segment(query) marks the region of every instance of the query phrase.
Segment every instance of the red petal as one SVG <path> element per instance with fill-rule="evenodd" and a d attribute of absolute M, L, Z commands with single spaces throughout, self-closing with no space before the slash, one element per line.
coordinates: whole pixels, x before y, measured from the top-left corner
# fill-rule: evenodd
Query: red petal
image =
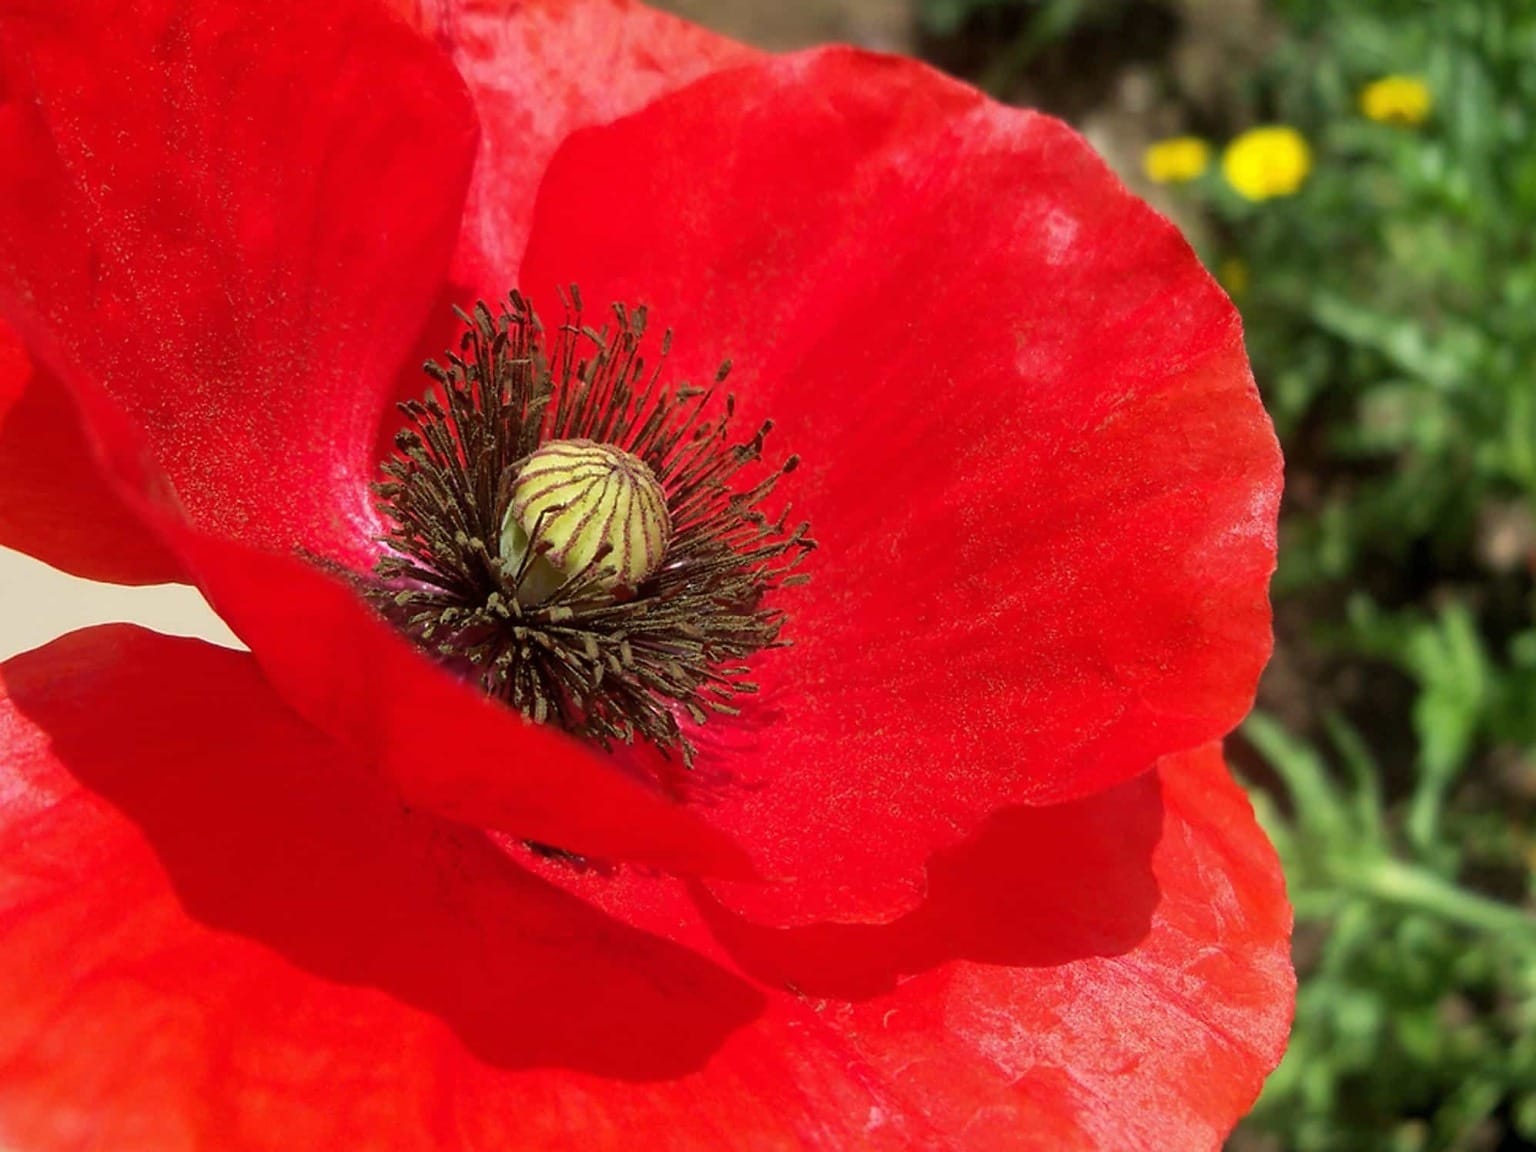
<path fill-rule="evenodd" d="M 80 633 L 4 666 L 0 766 L 0 1143 L 34 1152 L 83 1147 L 278 1149 L 516 1147 L 1017 1146 L 1023 1132 L 1043 1148 L 1214 1147 L 1280 1054 L 1292 988 L 1283 950 L 1288 921 L 1274 858 L 1213 752 L 1072 806 L 1003 813 L 978 840 L 935 861 L 933 895 L 910 919 L 885 927 L 765 932 L 713 915 L 733 960 L 771 986 L 757 989 L 648 927 L 714 951 L 675 881 L 576 879 L 638 924 L 631 926 L 535 878 L 473 832 L 400 807 L 269 693 L 248 656 L 117 626 Z"/>
<path fill-rule="evenodd" d="M 1270 645 L 1267 581 L 1273 565 L 1281 461 L 1244 358 L 1237 315 L 1170 225 L 1128 194 L 1076 135 L 1051 119 L 998 105 L 914 63 L 834 50 L 781 59 L 707 78 L 611 126 L 576 134 L 556 157 L 542 187 L 521 283 L 548 308 L 558 285 L 576 281 L 591 304 L 644 301 L 676 335 L 673 374 L 699 379 L 730 355 L 745 427 L 772 415 L 779 449 L 803 455 L 788 494 L 823 546 L 808 566 L 813 583 L 784 597 L 793 647 L 762 658 L 761 733 L 724 731 L 711 770 L 735 778 L 712 814 L 796 884 L 740 897 L 759 917 L 885 919 L 916 901 L 924 855 L 963 836 L 1002 803 L 1046 803 L 1113 785 L 1163 755 L 1219 737 L 1246 712 Z"/>
<path fill-rule="evenodd" d="M 643 1096 L 643 1082 L 687 1075 L 761 1008 L 759 994 L 705 960 L 615 921 L 530 875 L 475 831 L 405 810 L 325 738 L 296 719 L 267 687 L 248 655 L 119 626 L 80 632 L 5 665 L 0 724 L 0 1143 L 9 1148 L 286 1149 L 525 1147 L 505 1134 L 561 1121 L 589 1083 Z"/>
<path fill-rule="evenodd" d="M 756 873 L 741 849 L 688 808 L 671 802 L 614 767 L 612 761 L 550 727 L 537 726 L 448 675 L 362 606 L 353 591 L 299 560 L 257 552 L 228 542 L 185 534 L 180 546 L 216 609 L 249 646 L 269 680 L 298 713 L 363 757 L 395 786 L 406 803 L 478 827 L 499 829 L 522 838 L 605 859 L 637 861 L 676 871 L 750 878 Z"/>
<path fill-rule="evenodd" d="M 929 894 L 917 909 L 890 924 L 763 928 L 703 899 L 701 910 L 720 942 L 713 950 L 701 932 L 673 927 L 665 902 L 652 893 L 602 891 L 602 881 L 568 885 L 617 915 L 732 962 L 766 987 L 788 989 L 793 997 L 773 999 L 770 1013 L 797 1045 L 824 1044 L 823 1057 L 884 1092 L 867 1119 L 896 1145 L 944 1141 L 974 1149 L 1027 1147 L 1046 1149 L 1214 1149 L 1248 1108 L 1284 1051 L 1294 1006 L 1295 981 L 1289 958 L 1291 915 L 1278 858 L 1214 745 L 1162 760 L 1156 771 L 1083 800 L 1000 811 L 968 842 L 931 858 Z M 869 1138 L 852 1125 L 829 1146 L 851 1146 Z"/>
<path fill-rule="evenodd" d="M 939 860 L 932 869 L 933 896 L 911 919 L 909 944 L 921 958 L 925 946 L 954 948 L 973 961 L 913 977 L 888 998 L 858 1004 L 843 1025 L 855 1047 L 890 1077 L 902 1071 L 907 1094 L 934 1102 L 933 1117 L 947 1130 L 963 1130 L 970 1147 L 1007 1147 L 1040 1116 L 1064 1131 L 1042 1147 L 1216 1149 L 1283 1054 L 1294 1003 L 1294 979 L 1289 960 L 1290 912 L 1275 854 L 1214 747 L 1165 761 L 1157 775 L 1051 811 L 1012 810 L 989 823 L 978 842 Z M 1149 869 L 1160 895 L 1152 906 L 1143 898 L 1112 912 L 1099 904 L 1133 889 L 1109 844 L 1120 830 L 1154 838 Z M 868 957 L 899 972 L 905 967 L 899 935 L 893 942 L 870 938 Z M 1124 931 L 1149 914 L 1149 929 L 1126 948 Z M 977 1085 L 971 1100 L 957 1098 L 956 1083 Z M 1041 837 L 1030 848 L 1020 832 Z M 1009 890 L 1009 880 L 1037 891 Z"/>
<path fill-rule="evenodd" d="M 499 301 L 514 287 L 529 230 L 538 187 L 554 151 L 573 130 L 613 121 L 705 74 L 758 58 L 753 49 L 631 0 L 389 0 L 392 5 L 448 52 L 469 88 L 483 130 L 449 282 L 414 359 L 440 358 L 445 347 L 456 347 L 461 328 L 451 312 L 476 300 Z M 415 399 L 425 391 L 422 375 L 411 369 L 399 380 L 399 398 Z M 380 429 L 380 452 L 389 450 L 397 422 L 388 420 Z"/>
<path fill-rule="evenodd" d="M 44 360 L 81 369 L 140 432 L 190 518 L 206 527 L 285 551 L 297 546 L 340 560 L 365 558 L 373 521 L 366 498 L 375 428 L 401 362 L 420 331 L 454 241 L 476 133 L 468 103 L 447 63 L 367 0 L 269 4 L 28 0 L 7 6 L 0 28 L 9 104 L 0 109 L 0 148 L 17 159 L 0 178 L 0 297 Z M 102 418 L 86 408 L 99 436 Z"/>
<path fill-rule="evenodd" d="M 538 185 L 556 148 L 571 132 L 586 126 L 610 122 L 707 73 L 757 58 L 755 50 L 630 0 L 393 0 L 415 23 L 445 47 L 468 84 L 483 129 L 452 277 L 470 299 L 499 300 L 512 288 L 526 241 Z"/>
<path fill-rule="evenodd" d="M 25 552 L 58 568 L 86 578 L 128 584 L 164 583 L 183 580 L 180 566 L 159 541 L 124 504 L 98 469 L 67 392 L 48 372 L 34 370 L 16 335 L 0 322 L 0 545 Z"/>
<path fill-rule="evenodd" d="M 1038 1098 L 1042 1107 L 1075 1115 L 1094 1147 L 1216 1148 L 1237 1118 L 1246 1113 L 1267 1074 L 1283 1054 L 1294 1002 L 1294 977 L 1289 964 L 1290 913 L 1275 855 L 1214 747 L 1168 761 L 1160 772 L 1164 817 L 1151 868 L 1161 894 L 1148 935 L 1125 954 L 1110 953 L 1056 969 L 984 969 L 972 973 L 973 987 L 947 991 L 974 1000 L 971 1011 L 946 1014 L 959 1039 L 953 1059 L 981 1051 L 1021 1077 L 1014 1087 Z M 1056 841 L 1055 866 L 1070 871 L 1085 860 L 1089 871 L 1078 877 L 1077 902 L 1091 905 L 1103 890 L 1095 881 L 1092 840 L 1073 842 L 1069 836 Z M 1138 781 L 1116 790 L 1124 804 L 1136 789 L 1156 787 Z M 1112 1112 L 1094 1104 L 1114 1100 Z M 935 886 L 948 878 L 936 868 Z M 1097 802 L 1079 801 L 1084 812 Z"/>
<path fill-rule="evenodd" d="M 375 428 L 401 361 L 439 287 L 453 240 L 475 132 L 458 78 L 433 50 L 366 0 L 255 6 L 225 2 L 56 5 L 38 0 L 0 18 L 9 105 L 0 106 L 0 148 L 19 160 L 0 174 L 0 303 L 19 318 L 34 347 L 60 368 L 126 501 L 157 530 L 299 713 L 367 756 L 411 804 L 579 851 L 676 867 L 749 875 L 741 852 L 695 817 L 619 774 L 594 753 L 479 699 L 388 631 L 347 587 L 283 553 L 301 549 L 366 571 L 379 533 L 370 502 Z"/>

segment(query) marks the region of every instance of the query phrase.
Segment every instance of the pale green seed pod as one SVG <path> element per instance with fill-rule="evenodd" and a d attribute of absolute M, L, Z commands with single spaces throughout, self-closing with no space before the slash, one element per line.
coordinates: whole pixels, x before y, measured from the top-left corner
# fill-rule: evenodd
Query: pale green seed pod
<path fill-rule="evenodd" d="M 541 602 L 569 579 L 608 592 L 635 588 L 660 566 L 670 540 L 671 524 L 664 491 L 646 462 L 614 446 L 581 438 L 548 442 L 530 455 L 516 476 L 501 531 L 501 555 L 514 572 L 530 551 L 542 554 L 531 564 L 518 599 Z M 605 544 L 611 548 L 599 559 Z"/>

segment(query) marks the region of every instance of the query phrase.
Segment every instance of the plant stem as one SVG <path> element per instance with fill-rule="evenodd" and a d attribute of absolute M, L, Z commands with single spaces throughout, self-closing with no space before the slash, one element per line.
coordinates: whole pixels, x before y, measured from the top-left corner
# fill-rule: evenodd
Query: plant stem
<path fill-rule="evenodd" d="M 1471 929 L 1536 943 L 1536 917 L 1520 909 L 1470 891 L 1420 868 L 1389 859 L 1379 861 L 1345 879 L 1348 885 L 1365 895 L 1413 909 Z"/>

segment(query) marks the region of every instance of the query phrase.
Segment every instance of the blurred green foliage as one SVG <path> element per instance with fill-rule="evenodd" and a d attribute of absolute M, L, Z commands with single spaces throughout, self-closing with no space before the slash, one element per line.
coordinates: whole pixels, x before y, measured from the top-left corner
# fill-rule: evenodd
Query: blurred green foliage
<path fill-rule="evenodd" d="M 1034 35 L 1042 39 L 1049 39 L 1073 28 L 1092 15 L 1093 4 L 1088 0 L 916 0 L 918 24 L 927 32 L 943 36 L 953 35 L 961 31 L 967 22 L 979 15 L 994 14 L 1017 14 L 1026 20 Z"/>
<path fill-rule="evenodd" d="M 1074 63 L 1103 64 L 1102 57 L 1158 47 L 1155 43 L 1132 43 L 1149 38 L 1156 30 L 1126 26 L 1128 16 L 1155 10 L 1165 11 L 1161 0 L 913 0 L 920 39 L 932 50 L 945 43 L 969 43 L 980 52 L 968 61 L 951 60 L 981 88 L 1006 97 L 1019 81 L 1034 74 L 1046 55 L 1072 38 L 1091 39 L 1094 32 L 1100 35 L 1088 58 L 1079 53 Z M 1098 69 L 1088 67 L 1085 79 L 1090 79 Z M 1046 87 L 1061 87 L 1060 77 Z"/>
<path fill-rule="evenodd" d="M 1288 455 L 1289 490 L 1275 590 L 1283 654 L 1301 688 L 1267 690 L 1244 735 L 1272 776 L 1254 795 L 1283 858 L 1297 911 L 1301 989 L 1292 1048 L 1237 1142 L 1313 1152 L 1504 1149 L 1536 1146 L 1536 919 L 1531 915 L 1532 801 L 1536 792 L 1536 259 L 1536 5 L 1527 0 L 1408 4 L 1381 0 L 1291 0 L 1270 5 L 1280 26 L 1266 66 L 1244 81 L 1239 118 L 1298 127 L 1313 147 L 1312 174 L 1296 196 L 1251 203 L 1225 184 L 1218 165 L 1186 193 L 1216 221 L 1215 267 L 1245 270 L 1238 294 L 1255 369 Z M 1403 72 L 1427 83 L 1434 107 L 1423 124 L 1377 123 L 1362 114 L 1359 94 L 1374 79 Z"/>

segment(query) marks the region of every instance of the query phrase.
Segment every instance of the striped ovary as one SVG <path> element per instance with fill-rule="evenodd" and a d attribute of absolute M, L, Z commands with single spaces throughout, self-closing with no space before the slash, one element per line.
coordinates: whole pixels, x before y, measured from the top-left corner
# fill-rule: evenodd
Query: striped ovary
<path fill-rule="evenodd" d="M 604 542 L 611 542 L 614 550 L 602 561 L 597 579 L 603 588 L 635 587 L 661 564 L 671 533 L 665 495 L 648 466 L 640 458 L 613 446 L 579 439 L 550 442 L 532 453 L 514 483 L 503 533 L 503 553 L 508 556 L 508 535 L 515 523 L 529 539 L 535 535 L 552 545 L 545 559 L 569 578 L 591 563 Z"/>

